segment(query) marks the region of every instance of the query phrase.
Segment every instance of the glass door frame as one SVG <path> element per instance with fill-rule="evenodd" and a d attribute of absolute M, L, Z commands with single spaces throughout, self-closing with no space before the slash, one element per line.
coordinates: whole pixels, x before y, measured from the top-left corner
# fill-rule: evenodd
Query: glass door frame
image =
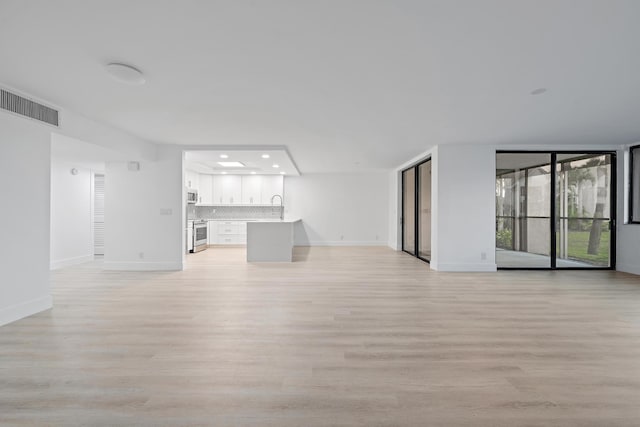
<path fill-rule="evenodd" d="M 419 235 L 420 231 L 419 224 L 419 216 L 420 180 L 419 167 L 424 164 L 431 161 L 432 157 L 429 157 L 400 171 L 401 181 L 401 227 L 400 231 L 401 237 L 401 250 L 406 253 L 427 263 L 430 263 L 430 260 L 420 256 Z M 404 219 L 405 217 L 405 186 L 404 173 L 414 168 L 414 216 L 415 220 L 414 229 L 414 236 L 415 254 L 405 250 L 405 237 L 404 239 L 405 223 Z"/>
<path fill-rule="evenodd" d="M 498 270 L 615 270 L 616 266 L 616 252 L 617 208 L 617 159 L 615 151 L 568 150 L 545 151 L 533 150 L 496 150 L 496 155 L 501 154 L 548 154 L 551 156 L 550 211 L 550 267 L 497 267 Z M 609 266 L 605 267 L 557 267 L 557 231 L 556 222 L 558 218 L 556 212 L 557 158 L 558 154 L 577 154 L 592 155 L 596 156 L 601 155 L 609 155 L 611 160 L 610 199 L 610 219 L 611 225 L 610 230 L 609 253 Z"/>

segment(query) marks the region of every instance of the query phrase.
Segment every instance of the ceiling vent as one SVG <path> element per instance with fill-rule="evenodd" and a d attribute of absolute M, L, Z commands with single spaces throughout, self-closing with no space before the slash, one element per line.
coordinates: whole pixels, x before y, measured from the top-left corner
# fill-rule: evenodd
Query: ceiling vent
<path fill-rule="evenodd" d="M 59 112 L 56 110 L 5 90 L 0 89 L 0 108 L 7 111 L 58 127 L 59 125 Z"/>

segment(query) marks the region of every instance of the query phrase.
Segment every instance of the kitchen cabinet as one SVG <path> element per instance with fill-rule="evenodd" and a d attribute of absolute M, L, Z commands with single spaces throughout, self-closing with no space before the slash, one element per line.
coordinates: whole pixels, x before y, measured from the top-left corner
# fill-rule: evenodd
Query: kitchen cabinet
<path fill-rule="evenodd" d="M 213 204 L 219 204 L 223 205 L 238 204 L 242 204 L 242 177 L 238 175 L 217 175 L 213 177 Z"/>
<path fill-rule="evenodd" d="M 196 172 L 188 170 L 185 170 L 185 183 L 184 183 L 187 188 L 192 189 L 198 190 L 199 184 L 199 174 Z"/>
<path fill-rule="evenodd" d="M 253 204 L 259 204 L 263 203 L 261 200 L 262 181 L 263 176 L 253 175 L 242 176 L 242 204 L 250 205 Z"/>
<path fill-rule="evenodd" d="M 261 176 L 262 180 L 262 184 L 261 195 L 262 204 L 271 204 L 271 198 L 276 194 L 284 197 L 283 175 L 265 175 Z M 274 201 L 274 204 L 281 204 L 277 197 Z"/>
<path fill-rule="evenodd" d="M 199 174 L 198 202 L 198 204 L 203 204 L 208 205 L 213 204 L 213 175 L 205 174 Z"/>
<path fill-rule="evenodd" d="M 198 191 L 198 205 L 270 205 L 272 196 L 276 194 L 283 196 L 283 177 L 279 175 L 222 175 L 200 174 L 185 170 L 185 184 Z M 280 202 L 276 197 L 275 203 L 277 206 Z"/>
<path fill-rule="evenodd" d="M 208 245 L 216 244 L 217 227 L 218 223 L 217 221 L 208 221 L 207 224 L 208 225 L 207 232 L 207 241 Z"/>
<path fill-rule="evenodd" d="M 246 239 L 247 231 L 246 222 L 242 221 L 210 221 L 210 223 L 216 223 L 210 226 L 211 235 L 211 244 L 226 245 L 242 245 L 246 244 Z"/>

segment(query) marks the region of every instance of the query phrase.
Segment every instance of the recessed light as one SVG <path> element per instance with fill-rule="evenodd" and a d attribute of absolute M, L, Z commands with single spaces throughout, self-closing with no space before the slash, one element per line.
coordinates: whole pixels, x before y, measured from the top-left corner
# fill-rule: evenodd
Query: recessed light
<path fill-rule="evenodd" d="M 220 154 L 220 155 L 219 157 L 223 159 L 227 159 L 229 156 L 226 154 Z"/>
<path fill-rule="evenodd" d="M 262 155 L 261 157 L 265 159 L 271 158 L 270 157 L 270 155 L 268 154 L 262 154 Z"/>
<path fill-rule="evenodd" d="M 546 88 L 537 88 L 531 92 L 531 95 L 539 95 L 544 93 L 548 91 L 547 90 Z"/>
<path fill-rule="evenodd" d="M 251 171 L 251 174 L 254 175 L 257 173 L 255 171 Z"/>
<path fill-rule="evenodd" d="M 120 63 L 108 63 L 106 67 L 107 72 L 116 80 L 122 83 L 133 85 L 141 85 L 145 83 L 146 79 L 141 71 L 134 67 L 126 64 Z"/>
<path fill-rule="evenodd" d="M 221 172 L 221 174 L 226 175 L 227 173 L 228 172 L 225 171 Z"/>
<path fill-rule="evenodd" d="M 281 167 L 277 164 L 273 164 L 272 167 L 274 168 L 278 168 Z"/>
<path fill-rule="evenodd" d="M 216 162 L 220 165 L 224 167 L 244 167 L 245 165 L 243 163 L 235 161 L 230 161 L 226 162 L 222 161 L 224 162 Z"/>
<path fill-rule="evenodd" d="M 284 175 L 287 173 L 285 171 L 281 171 L 280 174 Z"/>

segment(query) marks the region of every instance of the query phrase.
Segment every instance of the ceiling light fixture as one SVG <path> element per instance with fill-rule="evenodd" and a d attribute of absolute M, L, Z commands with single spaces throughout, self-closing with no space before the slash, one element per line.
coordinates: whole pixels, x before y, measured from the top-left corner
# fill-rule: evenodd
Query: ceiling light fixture
<path fill-rule="evenodd" d="M 251 174 L 254 175 L 257 173 L 255 171 L 251 171 Z"/>
<path fill-rule="evenodd" d="M 261 157 L 265 159 L 271 158 L 270 157 L 270 155 L 265 153 L 264 155 L 263 153 Z"/>
<path fill-rule="evenodd" d="M 222 161 L 224 162 L 216 162 L 220 165 L 224 167 L 244 167 L 246 166 L 242 163 L 237 161 L 226 161 L 228 162 Z"/>
<path fill-rule="evenodd" d="M 281 171 L 280 174 L 284 175 L 287 173 L 285 171 Z"/>
<path fill-rule="evenodd" d="M 228 172 L 225 171 L 221 172 L 221 174 L 226 175 L 227 173 Z"/>
<path fill-rule="evenodd" d="M 281 167 L 277 164 L 273 164 L 272 167 L 274 168 L 278 168 Z"/>
<path fill-rule="evenodd" d="M 223 159 L 227 159 L 229 156 L 226 154 L 220 154 L 220 155 L 219 157 Z"/>
<path fill-rule="evenodd" d="M 110 63 L 106 65 L 106 70 L 113 78 L 119 82 L 131 85 L 141 85 L 145 83 L 146 79 L 144 75 L 141 71 L 134 67 L 126 64 L 120 63 Z"/>
<path fill-rule="evenodd" d="M 547 90 L 546 88 L 538 88 L 534 90 L 529 94 L 534 95 L 539 95 L 544 93 L 548 91 Z"/>

